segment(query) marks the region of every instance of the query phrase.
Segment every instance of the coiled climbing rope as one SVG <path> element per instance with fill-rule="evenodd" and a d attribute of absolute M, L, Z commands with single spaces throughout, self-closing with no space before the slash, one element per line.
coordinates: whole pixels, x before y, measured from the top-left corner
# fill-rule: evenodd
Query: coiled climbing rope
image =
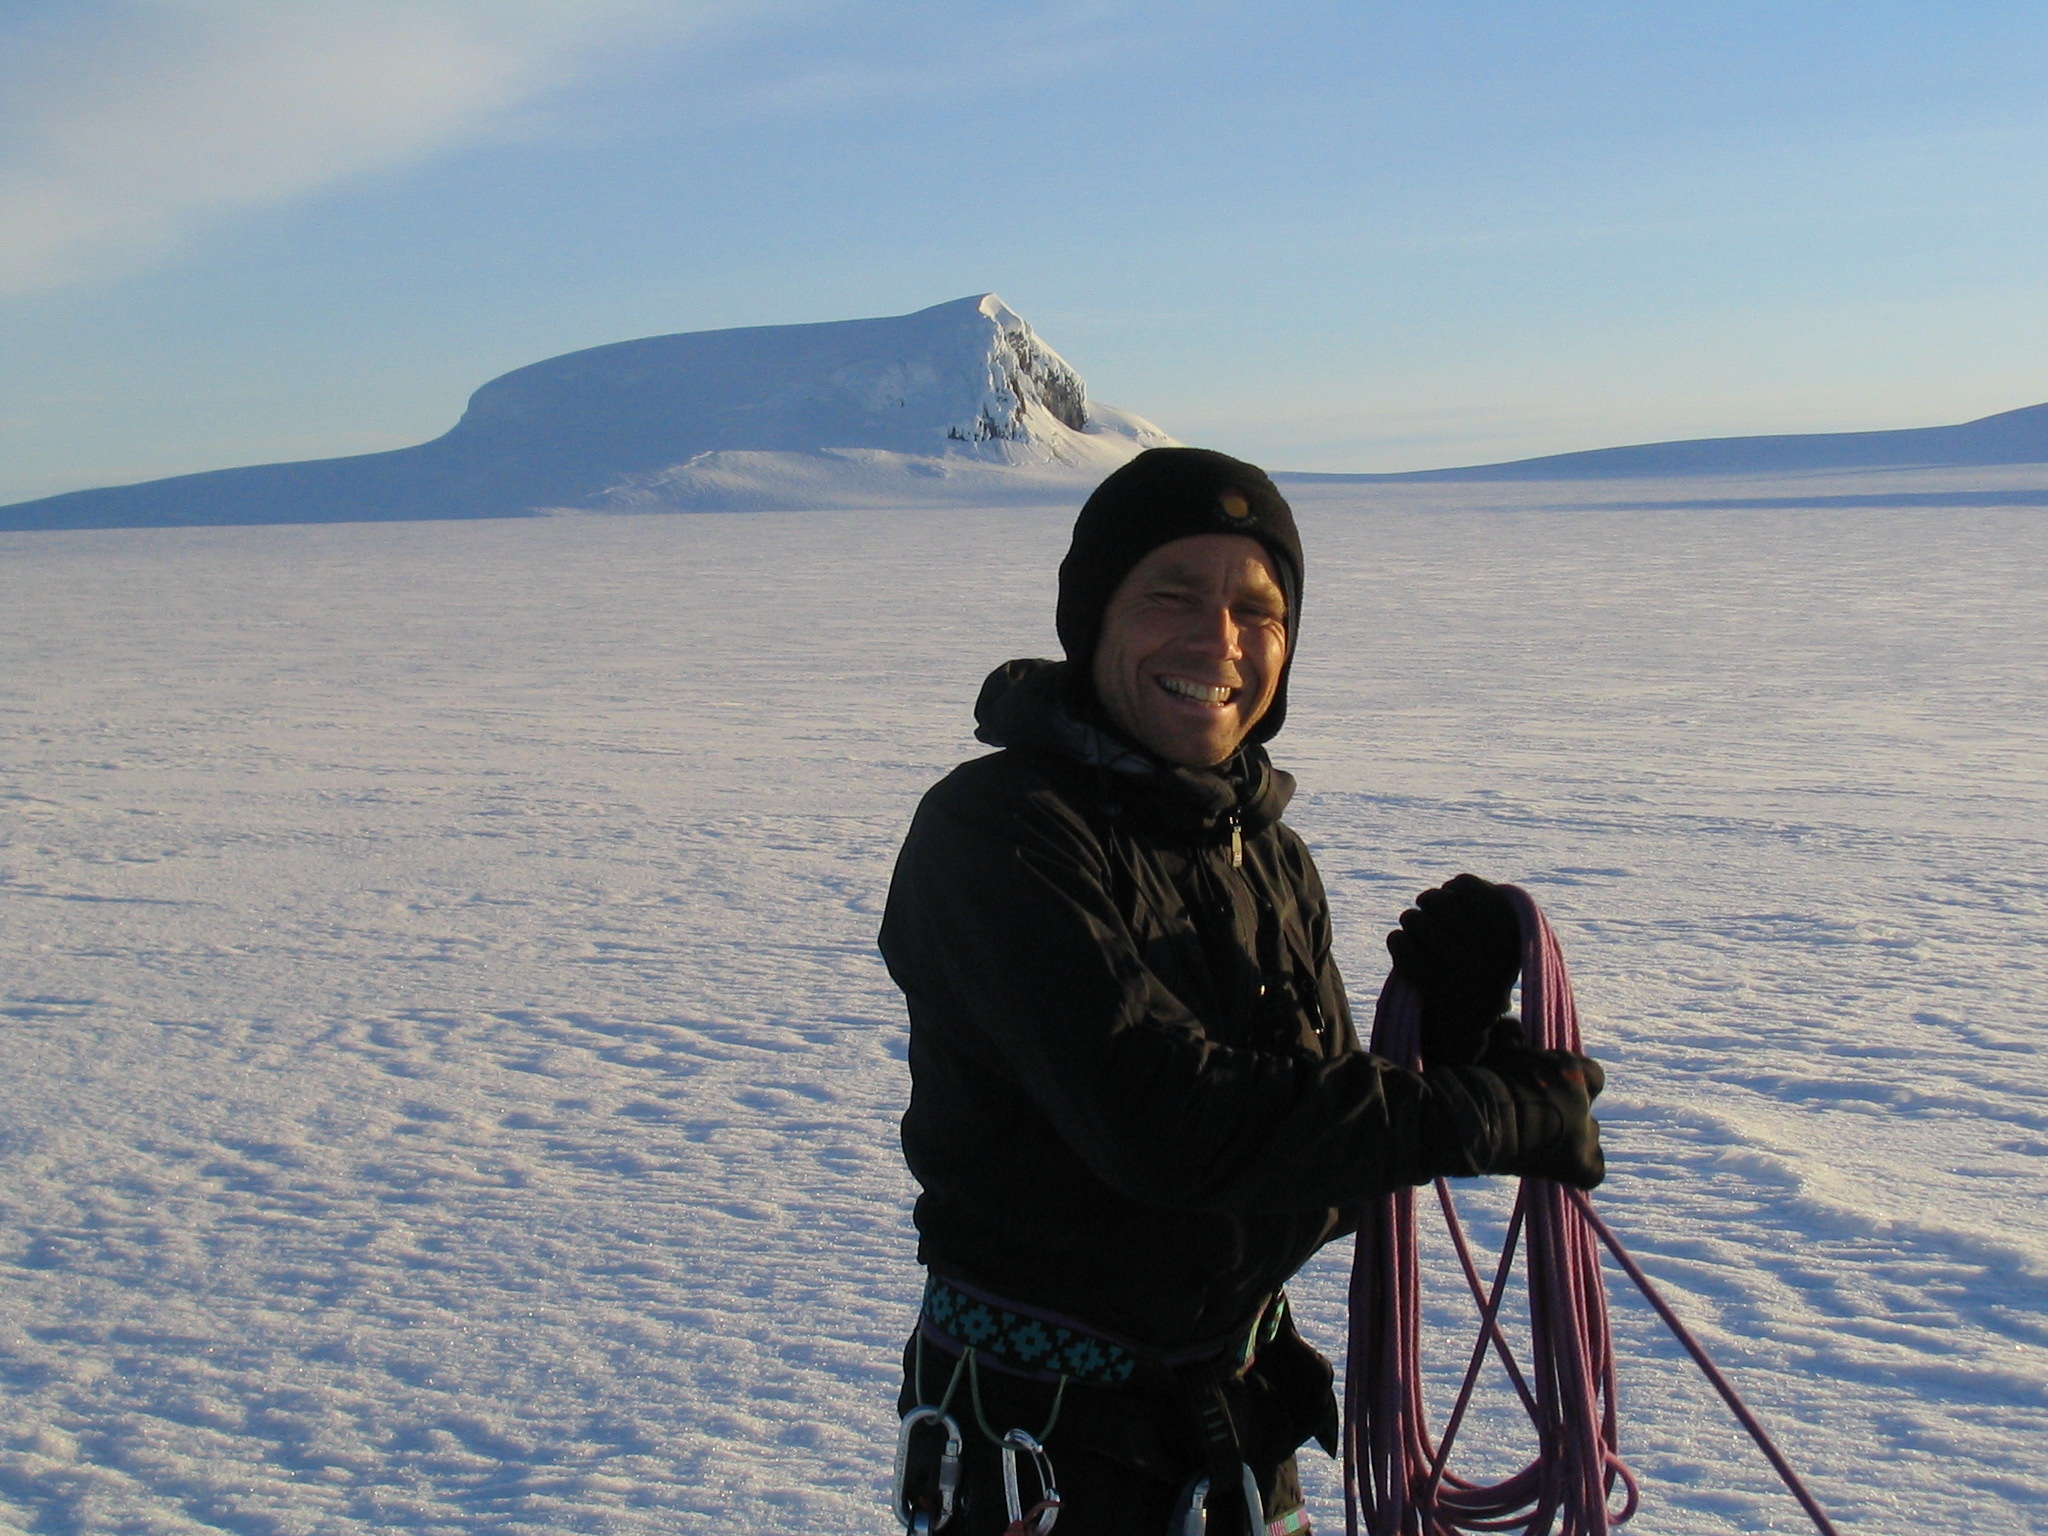
<path fill-rule="evenodd" d="M 1520 1532 L 1530 1536 L 1603 1536 L 1637 1509 L 1637 1482 L 1619 1455 L 1614 1358 L 1598 1247 L 1604 1241 L 1747 1429 L 1824 1536 L 1837 1536 L 1834 1527 L 1757 1421 L 1580 1192 L 1548 1179 L 1524 1179 L 1492 1280 L 1479 1274 L 1447 1183 L 1439 1178 L 1435 1193 L 1481 1322 L 1463 1382 L 1439 1440 L 1430 1433 L 1422 1392 L 1421 1279 L 1414 1190 L 1400 1190 L 1376 1203 L 1358 1232 L 1352 1277 L 1343 1436 L 1347 1531 L 1375 1536 L 1452 1536 L 1458 1532 Z M 1538 1452 L 1529 1464 L 1498 1483 L 1484 1484 L 1456 1475 L 1448 1465 L 1488 1353 L 1496 1355 L 1536 1429 Z M 1575 1003 L 1557 939 L 1532 897 L 1508 885 L 1523 925 L 1523 1026 L 1528 1043 L 1546 1049 L 1582 1049 Z M 1390 975 L 1376 1010 L 1370 1049 L 1400 1065 L 1420 1065 L 1420 998 L 1407 984 Z M 1525 1246 L 1531 1366 L 1518 1364 L 1498 1320 L 1518 1246 Z"/>

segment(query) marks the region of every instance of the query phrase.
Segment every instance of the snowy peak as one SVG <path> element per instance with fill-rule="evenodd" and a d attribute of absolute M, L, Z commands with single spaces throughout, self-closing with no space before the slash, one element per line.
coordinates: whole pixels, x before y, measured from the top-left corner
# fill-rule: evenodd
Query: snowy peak
<path fill-rule="evenodd" d="M 1091 463 L 1102 456 L 1089 447 L 1113 447 L 1118 462 L 1146 443 L 1089 445 L 1075 440 L 1103 435 L 1091 423 L 1085 381 L 998 296 L 969 296 L 902 317 L 676 334 L 605 346 L 559 357 L 509 373 L 479 389 L 448 441 L 465 442 L 539 433 L 565 446 L 603 443 L 610 467 L 629 476 L 660 472 L 707 452 L 800 452 L 862 450 L 973 457 L 993 462 Z"/>
<path fill-rule="evenodd" d="M 434 441 L 384 454 L 227 470 L 26 502 L 0 513 L 0 527 L 73 527 L 511 516 L 574 510 L 691 510 L 1067 499 L 1145 448 L 1175 441 L 1142 417 L 1090 402 L 1082 376 L 995 294 L 979 294 L 895 317 L 672 334 L 611 344 L 547 359 L 495 378 L 476 390 L 456 427 Z"/>

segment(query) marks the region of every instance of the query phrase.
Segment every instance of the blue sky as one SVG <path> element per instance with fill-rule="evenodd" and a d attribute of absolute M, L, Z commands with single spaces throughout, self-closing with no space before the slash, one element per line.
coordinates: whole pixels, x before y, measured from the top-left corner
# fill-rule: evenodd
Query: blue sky
<path fill-rule="evenodd" d="M 1669 437 L 1941 424 L 2048 399 L 2048 5 L 2020 4 L 1414 3 L 1118 3 L 1114 0 L 756 0 L 742 5 L 646 0 L 0 0 L 0 501 L 187 470 L 394 447 L 445 431 L 474 387 L 508 368 L 583 346 L 669 331 L 891 314 L 996 290 L 1113 401 L 1193 440 L 1289 469 L 1405 469 Z"/>

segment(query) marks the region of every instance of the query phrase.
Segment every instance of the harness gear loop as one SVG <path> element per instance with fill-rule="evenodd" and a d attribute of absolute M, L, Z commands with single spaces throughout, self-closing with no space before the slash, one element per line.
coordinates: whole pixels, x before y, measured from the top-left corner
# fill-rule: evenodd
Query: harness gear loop
<path fill-rule="evenodd" d="M 1009 1434 L 1024 1434 L 1022 1430 L 1013 1430 L 1005 1434 L 998 1434 L 989 1423 L 981 1401 L 979 1368 L 974 1349 L 970 1348 L 962 1355 L 962 1367 L 956 1367 L 956 1380 L 958 1370 L 964 1367 L 969 1379 L 970 1397 L 978 1426 L 989 1441 L 1000 1447 L 1008 1443 Z M 1040 1443 L 1050 1438 L 1060 1416 L 1068 1378 L 1061 1376 L 1047 1420 L 1036 1437 L 1024 1436 Z"/>
<path fill-rule="evenodd" d="M 1013 1428 L 1005 1433 L 1000 1439 L 1003 1486 L 1008 1524 L 1005 1536 L 1046 1536 L 1056 1522 L 1061 1505 L 1054 1470 L 1040 1442 L 1024 1430 Z M 1038 1501 L 1027 1511 L 1023 1505 L 1019 1487 L 1017 1460 L 1020 1451 L 1031 1457 L 1040 1495 Z"/>

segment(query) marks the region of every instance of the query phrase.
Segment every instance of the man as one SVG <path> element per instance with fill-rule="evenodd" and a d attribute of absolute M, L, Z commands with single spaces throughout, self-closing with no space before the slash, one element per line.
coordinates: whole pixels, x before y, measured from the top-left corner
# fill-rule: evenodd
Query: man
<path fill-rule="evenodd" d="M 1591 1187 L 1602 1168 L 1590 1102 L 1602 1079 L 1590 1060 L 1529 1049 L 1502 1019 L 1520 962 L 1513 911 L 1497 888 L 1467 876 L 1423 896 L 1390 942 L 1400 971 L 1424 996 L 1427 1072 L 1404 1071 L 1361 1050 L 1334 962 L 1326 896 L 1304 844 L 1280 819 L 1293 787 L 1262 747 L 1282 726 L 1301 607 L 1303 556 L 1290 508 L 1262 470 L 1204 449 L 1152 449 L 1111 475 L 1083 506 L 1059 575 L 1057 626 L 1066 662 L 1011 662 L 989 677 L 976 708 L 978 738 L 1001 750 L 960 767 L 925 796 L 900 854 L 879 942 L 911 1016 L 911 1100 L 902 1126 L 928 1286 L 899 1407 L 915 1410 L 905 1502 L 929 1525 L 967 1536 L 1045 1527 L 1033 1510 L 1048 1461 L 1057 1465 L 1062 1536 L 1166 1532 L 1208 1483 L 1209 1532 L 1306 1530 L 1292 1454 L 1311 1436 L 1333 1449 L 1337 1422 L 1329 1366 L 1295 1334 L 1279 1288 L 1319 1246 L 1355 1227 L 1365 1201 L 1441 1174 L 1536 1173 Z M 963 1425 L 957 1495 L 940 1488 L 945 1420 Z"/>

